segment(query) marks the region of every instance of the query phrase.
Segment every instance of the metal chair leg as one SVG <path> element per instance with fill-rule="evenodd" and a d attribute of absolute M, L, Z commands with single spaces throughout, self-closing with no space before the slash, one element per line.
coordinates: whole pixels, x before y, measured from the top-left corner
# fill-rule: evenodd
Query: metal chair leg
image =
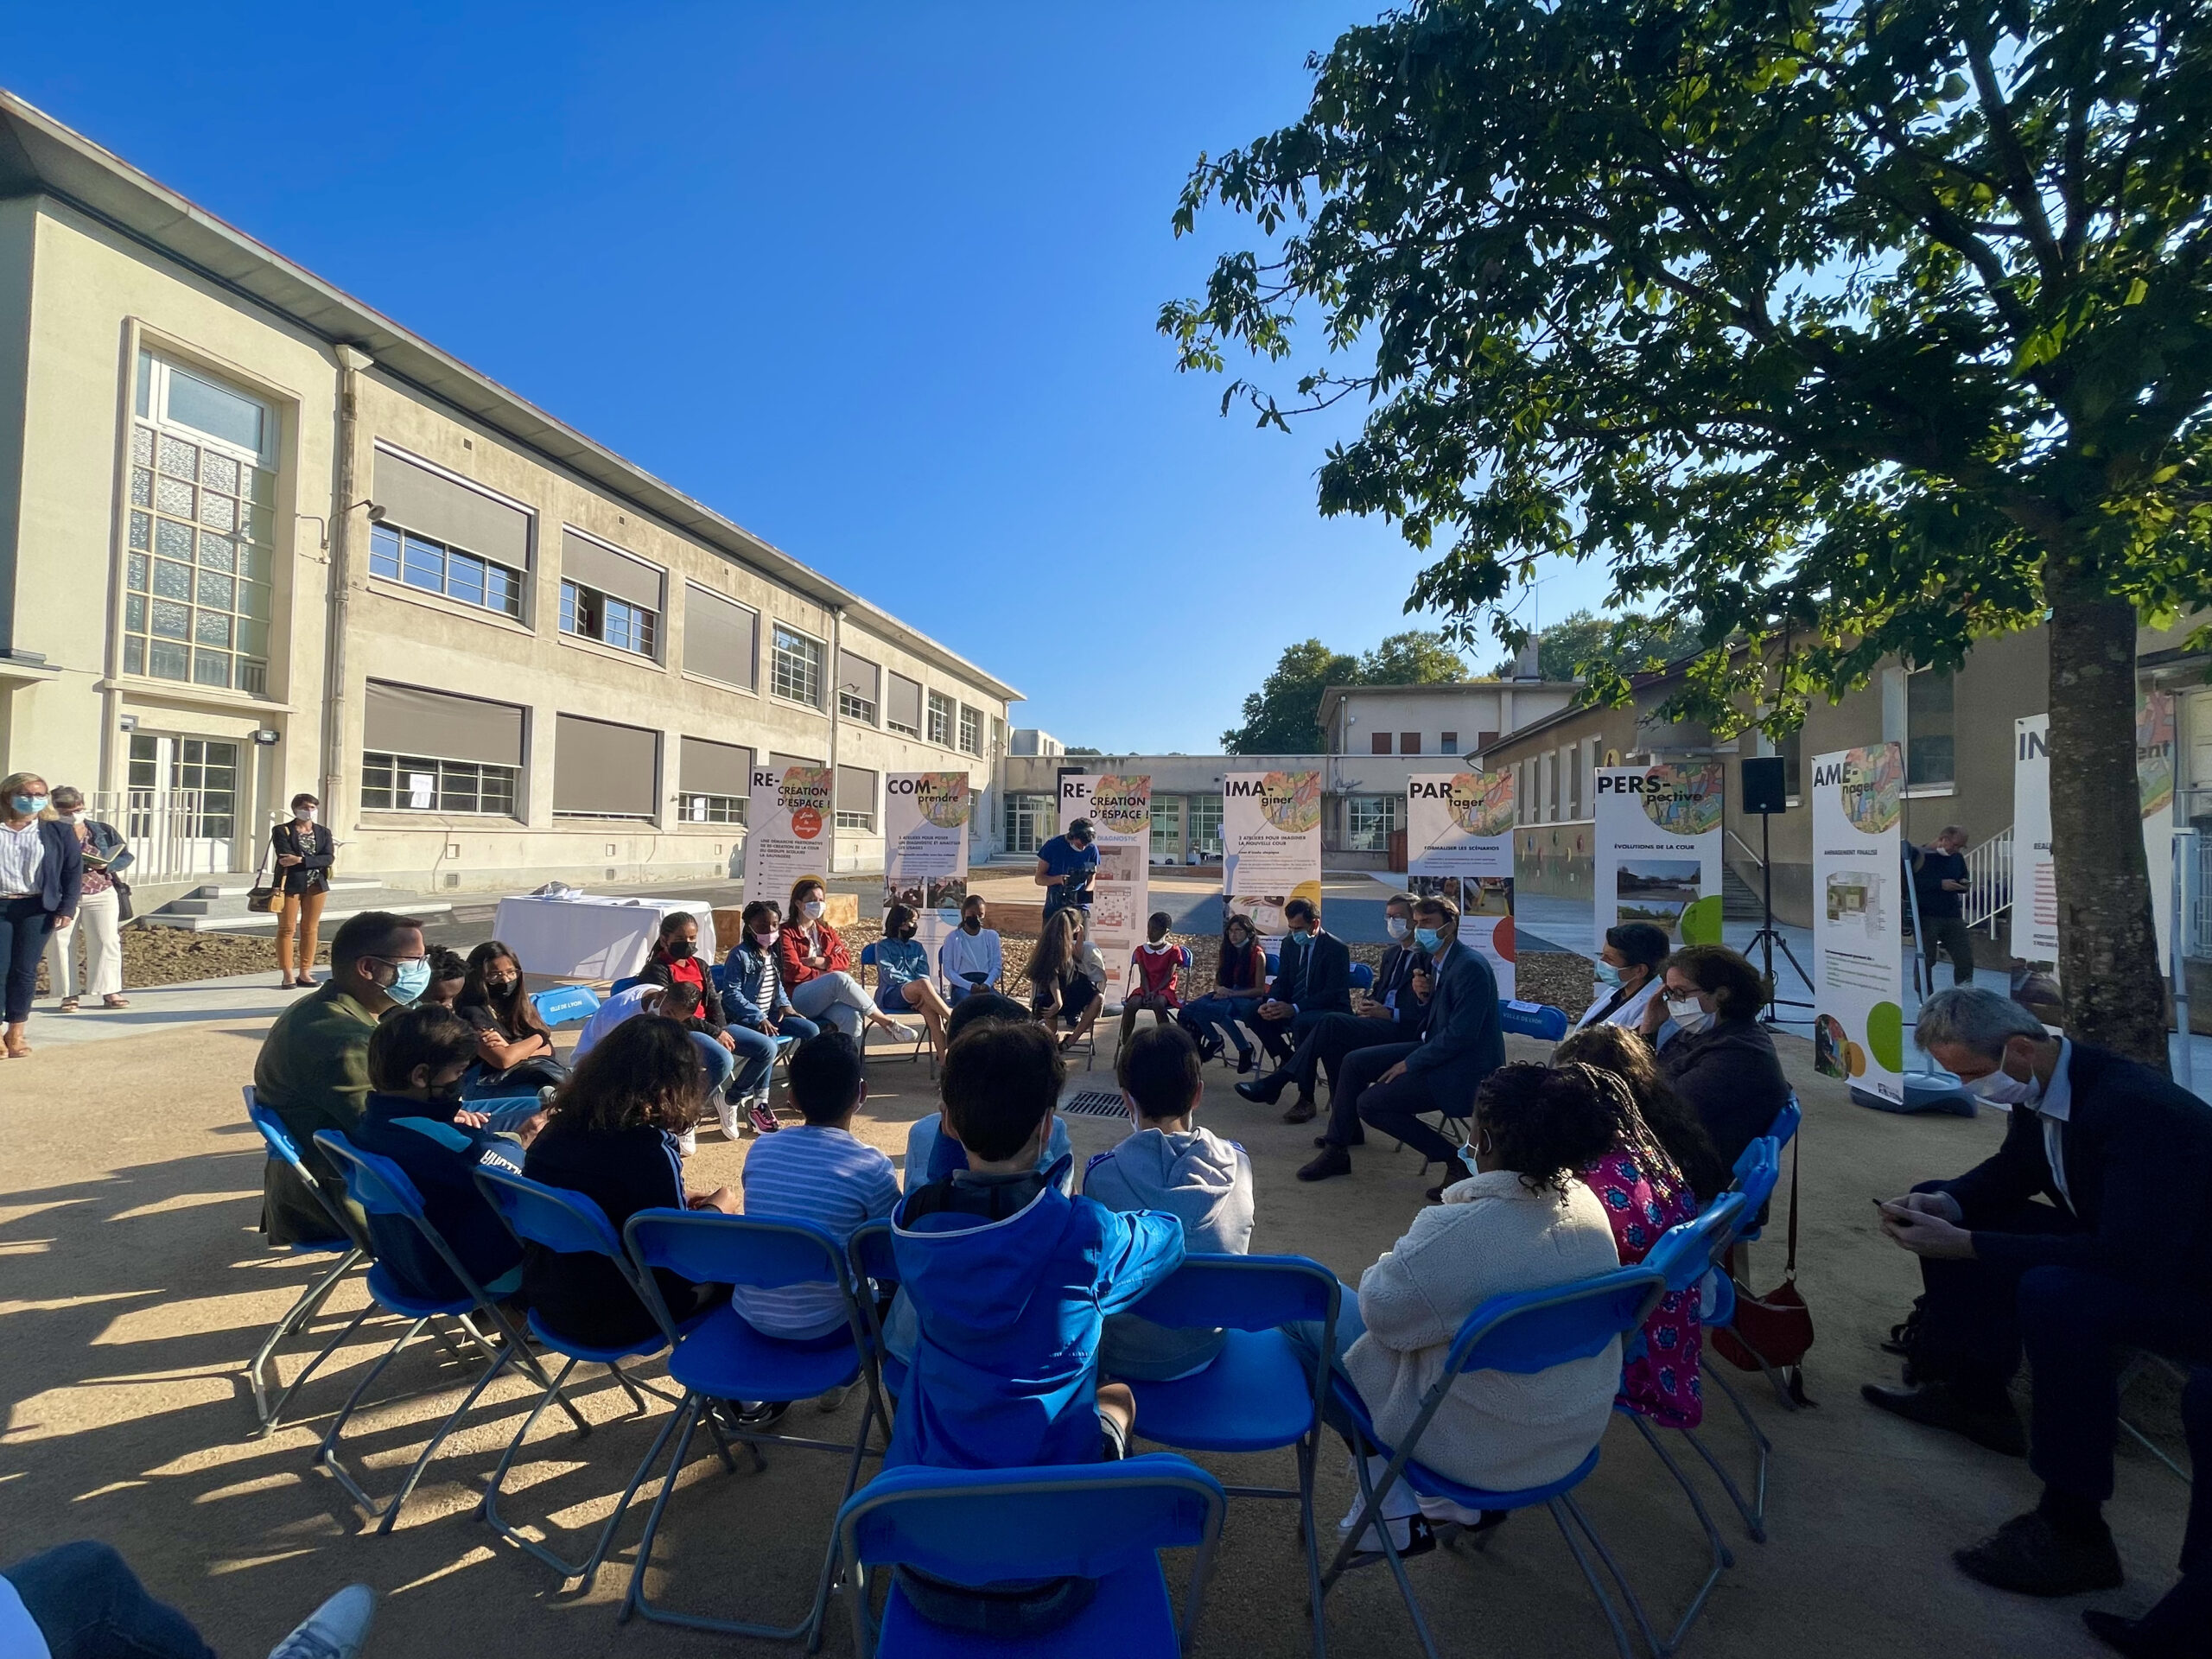
<path fill-rule="evenodd" d="M 334 1265 L 310 1282 L 270 1333 L 248 1365 L 248 1377 L 255 1402 L 257 1421 L 266 1433 L 273 1427 L 274 1415 L 268 1401 L 266 1373 L 277 1346 L 289 1336 L 309 1324 L 345 1274 L 364 1257 L 358 1246 L 341 1253 Z"/>
<path fill-rule="evenodd" d="M 1611 1597 L 1596 1573 L 1580 1541 L 1568 1522 L 1571 1515 L 1578 1524 L 1586 1528 L 1586 1522 L 1565 1494 L 1549 1500 L 1547 1505 L 1577 1565 L 1592 1591 L 1612 1635 L 1619 1659 L 1634 1659 L 1626 1633 Z M 1647 1624 L 1644 1632 L 1648 1642 L 1652 1639 Z"/>
<path fill-rule="evenodd" d="M 372 1301 L 365 1306 L 332 1337 L 285 1389 L 278 1395 L 262 1421 L 259 1434 L 264 1440 L 273 1434 L 280 1425 L 283 1410 L 293 1396 L 333 1353 L 346 1342 L 377 1307 Z"/>
<path fill-rule="evenodd" d="M 1342 1574 L 1370 1524 L 1374 1527 L 1382 1547 L 1382 1554 L 1393 1575 L 1427 1659 L 1440 1659 L 1436 1646 L 1389 1532 L 1389 1522 L 1382 1517 L 1380 1498 L 1376 1495 L 1367 1462 L 1369 1452 L 1363 1440 L 1351 1449 L 1362 1499 L 1361 1509 L 1322 1582 L 1325 1592 Z"/>
<path fill-rule="evenodd" d="M 1723 1573 L 1735 1563 L 1700 1494 L 1651 1427 L 1639 1414 L 1626 1413 L 1688 1497 L 1694 1513 L 1707 1538 L 1713 1564 L 1661 1652 L 1662 1659 L 1680 1648 Z"/>
<path fill-rule="evenodd" d="M 454 1410 L 443 1421 L 410 1471 L 400 1489 L 384 1512 L 376 1530 L 378 1536 L 390 1535 L 404 1504 L 442 1445 L 483 1392 L 506 1366 L 504 1357 L 487 1367 Z"/>
<path fill-rule="evenodd" d="M 1755 1452 L 1754 1499 L 1748 1504 L 1715 1456 L 1695 1434 L 1689 1435 L 1692 1444 L 1722 1480 L 1754 1541 L 1766 1542 L 1764 1519 L 1772 1444 L 1748 1410 L 1746 1403 L 1717 1369 L 1707 1367 L 1703 1374 L 1719 1386 L 1745 1425 L 1752 1440 Z"/>

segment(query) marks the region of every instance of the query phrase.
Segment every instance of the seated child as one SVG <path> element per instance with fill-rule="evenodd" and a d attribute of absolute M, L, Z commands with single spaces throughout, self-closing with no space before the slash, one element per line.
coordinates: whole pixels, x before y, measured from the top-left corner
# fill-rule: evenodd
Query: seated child
<path fill-rule="evenodd" d="M 905 1155 L 905 1187 L 908 1192 L 968 1166 L 966 1153 L 956 1138 L 940 1134 L 942 1118 L 935 1113 L 920 1117 L 910 1128 Z M 1029 1020 L 1029 1011 L 1012 998 L 988 989 L 963 999 L 948 1017 L 945 1029 L 948 1044 L 973 1026 L 988 1020 L 1020 1023 Z M 1039 1169 L 1051 1167 L 1065 1158 L 1070 1160 L 1068 1177 L 1061 1182 L 1063 1191 L 1072 1192 L 1072 1147 L 1065 1124 L 1055 1113 L 1051 1136 L 1039 1160 Z M 910 1315 L 902 1319 L 903 1330 L 894 1329 L 887 1336 L 893 1354 L 904 1363 L 912 1355 L 912 1336 Z"/>
<path fill-rule="evenodd" d="M 1112 1149 L 1093 1157 L 1084 1173 L 1084 1195 L 1115 1211 L 1167 1211 L 1179 1217 L 1189 1252 L 1245 1255 L 1255 1221 L 1254 1179 L 1250 1160 L 1242 1147 L 1192 1123 L 1204 1092 L 1198 1046 L 1181 1028 L 1166 1025 L 1136 1033 L 1118 1058 L 1116 1075 L 1136 1130 Z M 1106 1321 L 1099 1368 L 1107 1376 L 1148 1381 L 1173 1380 L 1205 1369 L 1225 1341 L 1219 1330 L 1160 1326 L 1135 1313 L 1116 1313 Z"/>
<path fill-rule="evenodd" d="M 462 1109 L 461 1081 L 477 1055 L 476 1031 L 464 1018 L 442 1006 L 417 1004 L 397 1010 L 378 1025 L 368 1043 L 370 1086 L 362 1118 L 348 1137 L 359 1150 L 391 1159 L 410 1178 L 422 1197 L 426 1217 L 480 1286 L 496 1296 L 513 1291 L 520 1282 L 523 1248 L 476 1186 L 472 1172 L 486 1155 L 518 1171 L 543 1116 L 527 1108 L 513 1138 L 493 1132 L 484 1114 Z M 368 1225 L 378 1258 L 409 1290 L 427 1298 L 455 1298 L 466 1294 L 453 1273 L 418 1229 L 403 1217 L 371 1215 Z"/>
<path fill-rule="evenodd" d="M 1157 1024 L 1166 1026 L 1181 1007 L 1177 990 L 1177 973 L 1189 963 L 1183 947 L 1168 943 L 1166 938 L 1173 918 L 1166 912 L 1155 912 L 1147 919 L 1147 942 L 1135 946 L 1131 955 L 1131 971 L 1122 1007 L 1119 1046 L 1127 1048 L 1140 1011 L 1154 1011 Z"/>
<path fill-rule="evenodd" d="M 861 1224 L 890 1214 L 901 1195 L 889 1158 L 850 1134 L 850 1124 L 867 1092 L 860 1056 L 849 1036 L 830 1031 L 801 1043 L 789 1060 L 788 1093 L 805 1122 L 752 1147 L 742 1169 L 744 1215 L 751 1219 L 804 1220 L 825 1229 L 842 1247 Z M 752 1325 L 766 1335 L 791 1341 L 841 1336 L 849 1329 L 843 1299 L 826 1284 L 802 1284 L 776 1288 L 734 1286 L 731 1306 Z"/>
<path fill-rule="evenodd" d="M 942 1079 L 944 1130 L 963 1146 L 969 1166 L 910 1193 L 893 1213 L 892 1249 L 900 1282 L 918 1319 L 918 1340 L 884 1464 L 987 1468 L 1088 1462 L 1120 1452 L 1134 1416 L 1134 1398 L 1123 1385 L 1097 1382 L 1096 1357 L 1104 1317 L 1128 1308 L 1180 1263 L 1184 1252 L 1182 1224 L 1169 1214 L 1116 1214 L 1087 1198 L 1067 1198 L 1037 1157 L 1049 1138 L 1065 1065 L 1050 1034 L 1039 1026 L 984 1021 L 953 1042 Z"/>

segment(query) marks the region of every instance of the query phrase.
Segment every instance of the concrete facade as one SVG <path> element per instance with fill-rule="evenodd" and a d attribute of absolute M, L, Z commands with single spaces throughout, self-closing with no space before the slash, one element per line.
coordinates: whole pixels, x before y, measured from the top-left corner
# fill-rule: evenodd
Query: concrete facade
<path fill-rule="evenodd" d="M 594 883 L 726 874 L 739 866 L 744 828 L 684 773 L 687 739 L 838 766 L 844 772 L 835 868 L 880 868 L 882 774 L 892 770 L 964 770 L 986 799 L 977 818 L 979 858 L 999 817 L 988 797 L 1014 689 L 327 288 L 20 103 L 1 98 L 0 207 L 0 774 L 22 767 L 99 793 L 108 815 L 137 810 L 140 830 L 188 873 L 251 870 L 268 823 L 297 791 L 316 791 L 341 846 L 340 872 L 420 889 L 519 890 L 552 878 Z M 424 777 L 386 728 L 396 758 L 363 800 L 371 682 L 521 709 L 510 806 L 458 808 L 441 766 L 429 798 L 381 779 Z M 484 549 L 443 532 L 452 566 L 435 591 L 390 563 L 400 533 L 436 529 L 374 499 L 395 465 L 480 516 L 517 524 L 512 615 L 456 587 Z M 563 715 L 625 728 L 652 776 L 617 816 L 561 809 L 556 755 Z M 631 573 L 659 595 L 632 649 L 591 613 L 564 624 L 564 568 L 585 555 Z M 751 620 L 752 661 L 733 648 L 712 676 L 687 666 L 687 631 L 705 613 Z M 771 639 L 781 624 L 819 652 L 811 701 L 779 694 Z M 260 442 L 196 427 L 211 397 L 260 410 Z M 843 669 L 873 676 L 874 698 L 840 697 Z M 892 675 L 919 685 L 917 710 L 893 709 Z M 236 657 L 200 651 L 219 632 Z"/>

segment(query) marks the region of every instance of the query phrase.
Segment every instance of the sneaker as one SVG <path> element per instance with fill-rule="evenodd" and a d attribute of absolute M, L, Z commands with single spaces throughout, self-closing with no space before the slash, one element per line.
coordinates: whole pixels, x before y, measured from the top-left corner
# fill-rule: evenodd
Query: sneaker
<path fill-rule="evenodd" d="M 695 1154 L 697 1147 L 696 1134 L 695 1129 L 686 1129 L 678 1138 L 678 1146 L 680 1155 L 688 1158 Z"/>
<path fill-rule="evenodd" d="M 1484 1532 L 1503 1523 L 1511 1511 L 1471 1510 L 1448 1498 L 1425 1495 L 1416 1495 L 1421 1513 L 1433 1526 L 1450 1525 L 1469 1533 Z"/>
<path fill-rule="evenodd" d="M 1385 1517 L 1391 1546 L 1401 1558 L 1423 1554 L 1435 1548 L 1436 1536 L 1426 1516 L 1417 1512 L 1409 1516 Z M 1347 1563 L 1347 1567 L 1357 1567 L 1382 1560 L 1382 1543 L 1372 1522 L 1361 1539 L 1358 1549 Z M 1337 1533 L 1339 1547 L 1349 1538 L 1362 1504 L 1356 1497 L 1351 1511 L 1338 1522 Z"/>
<path fill-rule="evenodd" d="M 728 1402 L 732 1408 L 732 1419 L 739 1428 L 756 1433 L 765 1432 L 780 1422 L 790 1408 L 790 1402 Z"/>
<path fill-rule="evenodd" d="M 342 1589 L 320 1606 L 270 1650 L 270 1659 L 353 1659 L 360 1651 L 372 1621 L 376 1600 L 375 1592 L 366 1585 L 356 1584 Z"/>
<path fill-rule="evenodd" d="M 780 1129 L 780 1123 L 764 1096 L 756 1096 L 749 1106 L 747 1115 L 755 1133 L 762 1135 L 775 1133 Z"/>

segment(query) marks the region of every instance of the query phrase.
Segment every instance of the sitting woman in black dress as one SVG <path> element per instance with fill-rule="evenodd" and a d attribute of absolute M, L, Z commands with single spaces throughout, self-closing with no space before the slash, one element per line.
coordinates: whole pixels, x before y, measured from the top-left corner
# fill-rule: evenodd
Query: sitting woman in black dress
<path fill-rule="evenodd" d="M 555 1096 L 544 1126 L 525 1153 L 524 1173 L 530 1179 L 582 1194 L 597 1203 L 619 1236 L 630 1217 L 642 1210 L 671 1206 L 739 1213 L 738 1196 L 726 1185 L 709 1192 L 686 1193 L 678 1138 L 694 1127 L 706 1103 L 708 1077 L 698 1051 L 685 1027 L 671 1019 L 641 1017 L 625 1020 L 590 1049 Z M 551 1330 L 582 1344 L 616 1346 L 651 1337 L 655 1322 L 613 1262 L 598 1254 L 556 1252 L 531 1243 L 524 1259 L 523 1294 L 532 1313 Z M 656 1270 L 660 1294 L 672 1316 L 682 1320 L 727 1294 L 727 1287 L 699 1287 L 669 1272 Z"/>
<path fill-rule="evenodd" d="M 475 947 L 467 959 L 464 982 L 454 1009 L 478 1032 L 478 1058 L 464 1083 L 464 1097 L 486 1098 L 531 1093 L 561 1083 L 569 1071 L 556 1058 L 551 1034 L 530 998 L 517 955 L 503 943 L 493 939 Z"/>

